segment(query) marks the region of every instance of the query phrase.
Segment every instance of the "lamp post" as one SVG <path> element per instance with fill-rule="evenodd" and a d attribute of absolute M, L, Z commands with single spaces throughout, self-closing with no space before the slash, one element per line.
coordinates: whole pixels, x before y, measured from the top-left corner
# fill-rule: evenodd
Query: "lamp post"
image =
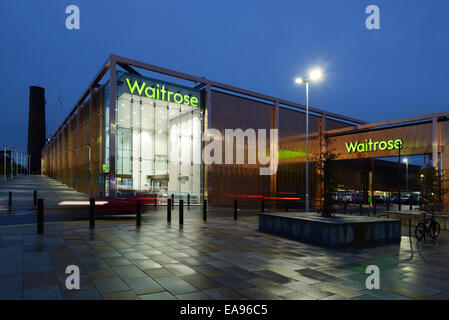
<path fill-rule="evenodd" d="M 313 69 L 309 74 L 309 79 L 296 78 L 295 83 L 299 84 L 306 83 L 306 212 L 309 212 L 310 207 L 309 192 L 309 175 L 308 173 L 309 165 L 308 161 L 309 157 L 309 104 L 309 85 L 310 81 L 316 81 L 322 79 L 322 71 L 319 69 Z"/>
<path fill-rule="evenodd" d="M 404 158 L 403 161 L 406 165 L 406 189 L 408 192 L 408 158 Z"/>
<path fill-rule="evenodd" d="M 7 167 L 6 155 L 7 147 L 5 144 L 4 149 L 4 181 L 6 182 L 7 177 L 6 173 Z"/>
<path fill-rule="evenodd" d="M 14 152 L 12 148 L 10 150 L 10 177 L 13 178 L 13 152 Z"/>

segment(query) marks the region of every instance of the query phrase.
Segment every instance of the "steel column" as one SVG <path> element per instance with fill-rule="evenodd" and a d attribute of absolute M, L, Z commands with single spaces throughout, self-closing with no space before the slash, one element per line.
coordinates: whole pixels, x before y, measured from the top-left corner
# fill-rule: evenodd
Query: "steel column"
<path fill-rule="evenodd" d="M 110 101 L 109 118 L 110 122 L 109 124 L 110 128 L 109 133 L 110 137 L 109 138 L 109 194 L 111 196 L 115 195 L 116 187 L 116 179 L 115 175 L 116 171 L 116 165 L 115 161 L 116 157 L 115 143 L 116 131 L 116 90 L 117 84 L 116 63 L 116 59 L 112 56 L 111 56 L 109 72 L 110 76 L 109 84 L 110 88 Z"/>
<path fill-rule="evenodd" d="M 432 120 L 432 165 L 436 168 L 438 168 L 439 163 L 438 162 L 438 121 L 437 117 L 433 117 Z"/>

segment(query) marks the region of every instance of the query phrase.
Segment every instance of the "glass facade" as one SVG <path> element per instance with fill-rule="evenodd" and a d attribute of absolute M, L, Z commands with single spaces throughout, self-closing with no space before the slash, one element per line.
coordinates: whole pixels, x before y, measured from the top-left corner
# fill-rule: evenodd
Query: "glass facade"
<path fill-rule="evenodd" d="M 157 194 L 159 203 L 164 203 L 173 193 L 176 199 L 186 199 L 189 193 L 191 203 L 200 203 L 202 196 L 201 140 L 203 123 L 200 93 L 188 88 L 181 87 L 155 80 L 119 72 L 118 77 L 116 112 L 115 170 L 116 188 L 117 195 L 126 194 Z M 190 97 L 198 96 L 196 106 L 191 105 Z M 156 88 L 163 89 L 156 94 Z M 105 132 L 107 142 L 109 134 Z M 106 165 L 108 157 L 104 157 Z M 105 149 L 105 155 L 110 153 Z"/>

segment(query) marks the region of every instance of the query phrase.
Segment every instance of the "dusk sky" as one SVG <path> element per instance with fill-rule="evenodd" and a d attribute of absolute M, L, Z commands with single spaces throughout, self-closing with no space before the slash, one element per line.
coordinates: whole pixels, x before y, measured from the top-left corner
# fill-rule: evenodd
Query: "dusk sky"
<path fill-rule="evenodd" d="M 294 78 L 306 74 L 311 67 L 321 66 L 326 74 L 322 82 L 311 84 L 311 106 L 371 122 L 394 119 L 449 110 L 449 25 L 447 21 L 449 2 L 445 0 L 420 1 L 410 0 L 361 0 L 233 1 L 180 0 L 166 1 L 83 1 L 79 0 L 15 1 L 2 0 L 0 4 L 1 69 L 0 82 L 1 91 L 0 143 L 26 151 L 29 85 L 37 85 L 45 87 L 47 103 L 47 133 L 52 134 L 74 105 L 107 58 L 112 53 L 297 102 L 305 104 L 305 87 L 294 85 Z M 79 5 L 81 16 L 80 30 L 68 30 L 65 26 L 66 17 L 65 8 L 71 4 Z M 365 8 L 372 3 L 380 8 L 380 30 L 367 30 Z M 62 90 L 63 107 L 54 120 L 58 94 Z"/>

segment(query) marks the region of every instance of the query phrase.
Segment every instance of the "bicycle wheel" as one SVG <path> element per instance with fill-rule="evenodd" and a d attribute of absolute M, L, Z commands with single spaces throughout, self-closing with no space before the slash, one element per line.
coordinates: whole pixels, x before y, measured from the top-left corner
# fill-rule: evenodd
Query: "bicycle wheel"
<path fill-rule="evenodd" d="M 416 226 L 415 231 L 415 236 L 418 241 L 422 240 L 424 238 L 425 234 L 425 232 L 426 228 L 424 223 L 420 223 Z"/>
<path fill-rule="evenodd" d="M 434 240 L 439 236 L 440 230 L 440 226 L 438 222 L 434 221 L 430 227 L 430 235 L 433 240 Z"/>

